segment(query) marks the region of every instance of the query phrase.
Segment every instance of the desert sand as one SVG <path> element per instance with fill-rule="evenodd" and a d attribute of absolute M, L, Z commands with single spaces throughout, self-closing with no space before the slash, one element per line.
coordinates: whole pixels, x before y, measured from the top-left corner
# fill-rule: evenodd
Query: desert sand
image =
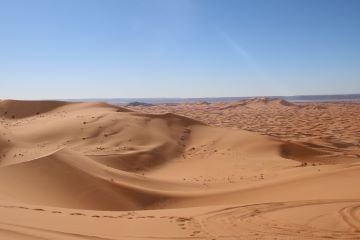
<path fill-rule="evenodd" d="M 231 103 L 197 103 L 145 106 L 116 106 L 105 103 L 82 103 L 54 101 L 28 101 L 6 100 L 0 101 L 0 239 L 18 239 L 22 240 L 45 239 L 87 239 L 102 240 L 125 239 L 300 239 L 360 239 L 360 103 L 291 103 L 277 99 L 252 99 Z"/>

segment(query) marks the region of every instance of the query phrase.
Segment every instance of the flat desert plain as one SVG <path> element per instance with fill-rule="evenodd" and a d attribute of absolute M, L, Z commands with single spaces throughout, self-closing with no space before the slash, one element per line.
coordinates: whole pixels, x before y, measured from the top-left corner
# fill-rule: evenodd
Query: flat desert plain
<path fill-rule="evenodd" d="M 277 99 L 259 98 L 229 103 L 200 103 L 145 106 L 116 106 L 103 103 L 81 103 L 53 101 L 26 101 L 0 100 L 0 240 L 60 239 L 69 240 L 91 239 L 96 240 L 127 239 L 131 240 L 182 239 L 226 240 L 237 239 L 360 239 L 360 103 L 291 103 Z"/>

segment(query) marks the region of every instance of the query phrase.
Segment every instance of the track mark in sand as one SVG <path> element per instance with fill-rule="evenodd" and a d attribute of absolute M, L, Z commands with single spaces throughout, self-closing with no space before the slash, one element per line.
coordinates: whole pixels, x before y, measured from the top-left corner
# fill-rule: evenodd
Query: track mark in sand
<path fill-rule="evenodd" d="M 269 203 L 232 207 L 214 211 L 194 217 L 195 220 L 190 225 L 193 230 L 191 237 L 203 237 L 207 239 L 234 239 L 276 239 L 280 240 L 291 239 L 360 239 L 360 199 L 347 199 L 343 200 L 321 200 Z M 305 219 L 309 214 L 309 219 L 314 219 L 324 213 L 320 214 L 309 209 L 301 209 L 304 207 L 314 207 L 324 209 L 327 213 L 323 215 L 328 218 L 326 221 L 337 223 L 341 220 L 352 230 L 344 229 L 336 229 L 331 225 L 328 227 L 318 227 L 305 223 L 297 223 L 292 213 L 287 211 L 304 211 Z M 284 217 L 278 220 L 277 213 Z"/>
<path fill-rule="evenodd" d="M 85 214 L 79 213 L 70 213 L 70 215 L 75 216 L 87 216 Z"/>
<path fill-rule="evenodd" d="M 174 240 L 179 240 L 200 239 L 205 239 L 203 238 L 193 237 L 169 236 L 164 237 L 162 236 L 118 236 L 108 237 L 92 235 L 85 233 L 69 233 L 60 231 L 21 225 L 5 223 L 0 222 L 0 233 L 9 233 L 16 234 L 16 236 L 26 237 L 26 239 L 48 240 L 51 239 L 74 240 L 117 240 L 122 239 L 133 240 L 142 239 Z"/>
<path fill-rule="evenodd" d="M 27 237 L 31 237 L 31 239 L 42 239 L 46 240 L 48 239 L 79 240 L 83 240 L 87 239 L 96 240 L 114 240 L 114 238 L 107 238 L 95 236 L 87 235 L 72 233 L 67 233 L 53 230 L 49 230 L 40 228 L 26 226 L 4 223 L 0 222 L 0 234 L 1 236 L 1 232 L 11 232 L 15 234 Z"/>
<path fill-rule="evenodd" d="M 21 206 L 7 205 L 0 205 L 1 208 L 12 208 L 17 209 L 15 208 L 19 209 L 22 209 L 29 210 L 29 208 Z"/>
<path fill-rule="evenodd" d="M 39 208 L 35 208 L 31 210 L 38 211 L 46 211 L 43 209 Z"/>
<path fill-rule="evenodd" d="M 340 216 L 341 216 L 343 221 L 355 232 L 359 232 L 360 234 L 360 204 L 356 204 L 358 205 L 349 206 L 342 208 L 339 212 Z"/>
<path fill-rule="evenodd" d="M 134 219 L 136 215 L 136 213 L 132 212 L 128 212 L 124 214 L 119 216 L 103 215 L 88 215 L 83 213 L 75 212 L 66 213 L 56 210 L 48 210 L 41 208 L 31 208 L 22 206 L 10 205 L 0 205 L 0 208 L 13 209 L 18 209 L 30 211 L 44 212 L 48 212 L 52 214 L 66 214 L 72 216 L 82 216 L 94 218 L 107 218 L 111 219 L 122 218 Z M 155 216 L 143 216 L 142 218 L 155 218 Z M 140 216 L 136 218 L 140 218 L 142 217 Z"/>

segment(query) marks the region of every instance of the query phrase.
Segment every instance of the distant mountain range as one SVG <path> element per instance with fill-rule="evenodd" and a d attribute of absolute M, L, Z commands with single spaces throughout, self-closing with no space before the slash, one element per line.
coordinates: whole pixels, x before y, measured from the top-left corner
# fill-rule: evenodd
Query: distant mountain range
<path fill-rule="evenodd" d="M 204 98 L 104 98 L 82 99 L 66 99 L 72 101 L 100 101 L 107 102 L 115 104 L 126 104 L 134 102 L 147 103 L 153 104 L 174 103 L 180 103 L 203 102 L 230 102 L 248 99 L 256 97 L 208 97 Z M 340 101 L 360 101 L 360 94 L 345 94 L 343 95 L 309 95 L 287 96 L 266 96 L 266 98 L 278 98 L 293 102 L 302 102 L 315 101 L 319 102 Z M 257 96 L 260 97 L 265 97 L 263 96 Z"/>

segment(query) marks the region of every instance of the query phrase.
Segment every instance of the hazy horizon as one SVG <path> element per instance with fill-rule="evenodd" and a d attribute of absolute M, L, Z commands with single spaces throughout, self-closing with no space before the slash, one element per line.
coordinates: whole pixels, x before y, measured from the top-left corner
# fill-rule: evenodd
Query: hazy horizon
<path fill-rule="evenodd" d="M 84 0 L 75 1 L 15 0 L 0 0 L 0 75 L 2 91 L 0 99 L 71 99 L 94 98 L 184 98 L 276 96 L 352 94 L 360 93 L 360 1 L 320 1 L 288 1 L 283 0 L 263 1 L 241 1 L 163 0 L 108 1 Z"/>

